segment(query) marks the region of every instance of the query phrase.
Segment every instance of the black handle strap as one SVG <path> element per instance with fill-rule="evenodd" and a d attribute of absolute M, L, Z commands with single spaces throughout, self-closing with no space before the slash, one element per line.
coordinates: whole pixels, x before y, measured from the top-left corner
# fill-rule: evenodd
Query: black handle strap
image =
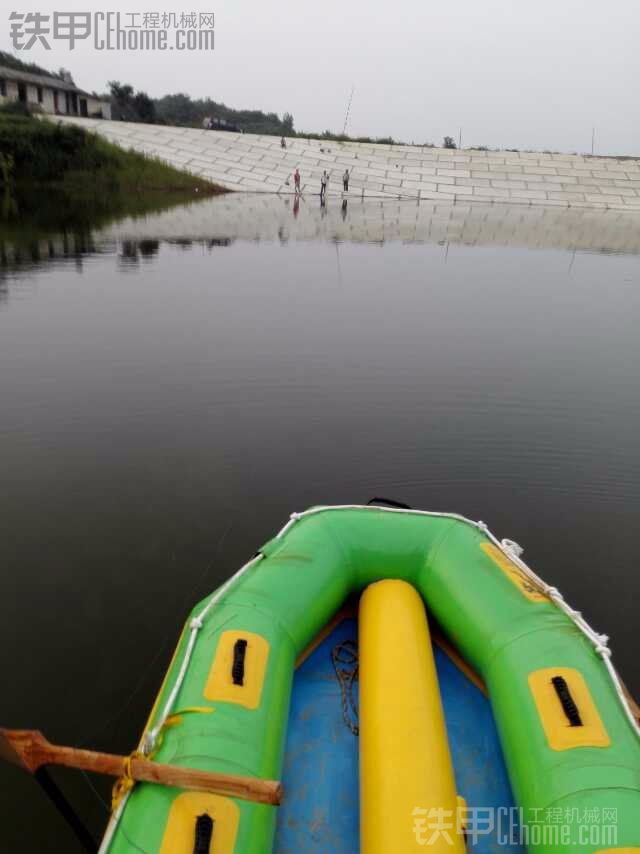
<path fill-rule="evenodd" d="M 193 854 L 210 854 L 210 849 L 213 833 L 214 824 L 213 819 L 206 813 L 197 817 L 195 827 L 195 836 Z"/>
<path fill-rule="evenodd" d="M 583 726 L 580 714 L 577 706 L 571 694 L 566 681 L 562 676 L 554 676 L 551 680 L 564 712 L 569 722 L 571 727 Z"/>
<path fill-rule="evenodd" d="M 374 497 L 367 502 L 367 506 L 381 505 L 385 505 L 393 508 L 400 509 L 412 509 L 410 506 L 404 503 L 382 497 Z"/>
<path fill-rule="evenodd" d="M 245 662 L 247 643 L 247 639 L 238 639 L 234 645 L 232 671 L 231 673 L 233 684 L 242 686 L 244 684 Z"/>

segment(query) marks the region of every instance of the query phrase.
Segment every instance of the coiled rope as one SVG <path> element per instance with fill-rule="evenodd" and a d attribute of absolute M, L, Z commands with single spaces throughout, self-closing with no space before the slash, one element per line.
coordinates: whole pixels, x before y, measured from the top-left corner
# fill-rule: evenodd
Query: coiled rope
<path fill-rule="evenodd" d="M 579 630 L 586 636 L 605 665 L 621 705 L 635 734 L 640 738 L 640 726 L 634 715 L 619 677 L 611 661 L 611 652 L 608 646 L 608 636 L 595 632 L 579 612 L 571 608 L 557 588 L 546 584 L 521 558 L 523 550 L 517 543 L 508 539 L 499 540 L 483 521 L 475 521 L 454 513 L 351 504 L 312 507 L 305 511 L 292 513 L 288 521 L 278 533 L 276 539 L 284 537 L 291 527 L 303 518 L 323 512 L 339 512 L 345 510 L 364 510 L 375 513 L 402 513 L 437 518 L 446 518 L 462 522 L 480 531 L 504 553 L 528 578 L 538 591 L 545 595 L 572 620 Z M 144 733 L 141 742 L 142 753 L 148 757 L 153 750 L 158 736 L 171 712 L 186 676 L 195 645 L 198 633 L 211 610 L 248 570 L 257 565 L 264 555 L 259 553 L 224 583 L 190 624 L 190 635 L 182 660 L 179 673 L 156 724 L 152 729 Z M 129 789 L 120 800 L 107 828 L 98 854 L 106 854 L 129 796 Z"/>
<path fill-rule="evenodd" d="M 359 670 L 358 648 L 356 641 L 348 639 L 336 645 L 331 652 L 332 662 L 340 688 L 343 718 L 346 725 L 355 736 L 359 735 L 358 712 L 354 689 L 354 683 L 358 680 Z"/>

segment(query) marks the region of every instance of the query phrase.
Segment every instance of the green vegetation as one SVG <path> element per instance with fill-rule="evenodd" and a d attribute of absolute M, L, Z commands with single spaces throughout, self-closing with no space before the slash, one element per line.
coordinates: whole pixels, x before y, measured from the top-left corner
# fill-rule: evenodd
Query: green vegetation
<path fill-rule="evenodd" d="M 290 136 L 294 135 L 293 117 L 286 112 L 282 119 L 275 113 L 267 113 L 257 110 L 236 110 L 214 101 L 209 98 L 193 99 L 187 94 L 181 93 L 166 95 L 159 99 L 152 99 L 147 93 L 140 91 L 135 92 L 133 86 L 110 80 L 109 85 L 113 119 L 184 126 L 202 127 L 206 117 L 221 120 L 228 125 L 237 127 L 248 133 L 255 133 Z"/>
<path fill-rule="evenodd" d="M 92 231 L 106 227 L 111 222 L 127 217 L 134 218 L 167 210 L 176 205 L 198 204 L 192 191 L 141 191 L 134 194 L 119 190 L 112 190 L 106 193 L 94 186 L 68 188 L 55 185 L 46 185 L 46 204 L 43 204 L 42 187 L 27 184 L 17 187 L 0 189 L 0 257 L 4 246 L 20 247 L 30 258 L 37 250 L 37 243 L 51 236 L 60 234 L 69 236 L 70 242 L 79 246 L 92 243 Z"/>
<path fill-rule="evenodd" d="M 13 182 L 14 168 L 14 160 L 12 155 L 4 152 L 0 152 L 0 185 L 4 186 L 8 186 Z"/>
<path fill-rule="evenodd" d="M 167 95 L 155 101 L 157 118 L 161 122 L 169 124 L 183 124 L 201 126 L 205 118 L 210 117 L 224 121 L 228 124 L 237 126 L 247 133 L 287 136 L 295 136 L 293 115 L 285 112 L 282 119 L 275 113 L 265 113 L 259 110 L 237 110 L 207 98 L 194 100 L 185 94 L 180 93 L 173 95 Z"/>
<path fill-rule="evenodd" d="M 117 120 L 154 123 L 156 119 L 155 103 L 147 94 L 141 91 L 134 93 L 133 86 L 126 84 L 121 85 L 117 80 L 109 82 L 112 118 Z"/>
<path fill-rule="evenodd" d="M 33 74 L 38 74 L 56 78 L 63 80 L 68 72 L 62 68 L 55 72 L 46 69 L 34 63 L 27 63 L 7 52 L 0 51 L 0 65 L 8 68 Z"/>
<path fill-rule="evenodd" d="M 216 185 L 173 168 L 161 161 L 133 151 L 126 151 L 97 136 L 74 126 L 61 125 L 27 116 L 15 115 L 0 110 L 0 145 L 4 166 L 0 166 L 0 185 L 36 184 L 62 185 L 67 188 L 92 186 L 103 191 L 124 191 L 135 192 L 147 190 L 213 193 L 222 191 Z"/>
<path fill-rule="evenodd" d="M 391 137 L 374 137 L 364 136 L 354 137 L 344 134 L 335 133 L 328 130 L 320 134 L 311 132 L 294 132 L 288 136 L 294 136 L 299 138 L 324 140 L 336 142 L 355 142 L 373 144 L 396 145 L 403 145 L 404 143 Z"/>

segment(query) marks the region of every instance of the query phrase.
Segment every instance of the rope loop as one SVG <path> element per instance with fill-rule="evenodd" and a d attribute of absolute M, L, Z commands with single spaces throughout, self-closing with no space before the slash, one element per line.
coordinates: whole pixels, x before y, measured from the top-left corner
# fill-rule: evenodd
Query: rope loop
<path fill-rule="evenodd" d="M 139 750 L 135 750 L 125 757 L 123 764 L 123 776 L 118 779 L 115 783 L 112 790 L 112 796 L 111 809 L 114 814 L 121 801 L 131 790 L 136 782 L 132 776 L 131 769 L 132 760 L 136 759 L 145 758 L 144 754 Z"/>
<path fill-rule="evenodd" d="M 504 549 L 519 558 L 524 552 L 524 548 L 514 541 L 505 537 L 501 542 L 502 547 Z"/>
<path fill-rule="evenodd" d="M 331 652 L 332 662 L 340 688 L 343 717 L 345 723 L 354 735 L 359 735 L 358 708 L 355 696 L 354 684 L 359 678 L 359 662 L 358 649 L 356 641 L 348 639 L 336 645 Z"/>
<path fill-rule="evenodd" d="M 609 637 L 605 634 L 597 635 L 596 633 L 595 638 L 596 642 L 595 645 L 595 649 L 598 655 L 599 655 L 603 658 L 610 658 L 612 654 L 611 650 L 608 646 Z"/>

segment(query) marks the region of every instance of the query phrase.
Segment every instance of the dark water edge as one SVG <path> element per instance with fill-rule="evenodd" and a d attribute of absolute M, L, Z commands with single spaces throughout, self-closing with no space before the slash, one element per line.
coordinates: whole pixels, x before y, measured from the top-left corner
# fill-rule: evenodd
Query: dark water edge
<path fill-rule="evenodd" d="M 67 185 L 63 183 L 49 184 L 22 183 L 5 186 L 0 185 L 0 242 L 6 246 L 11 246 L 12 251 L 27 253 L 32 245 L 49 237 L 55 238 L 67 234 L 78 235 L 86 244 L 94 231 L 124 217 L 140 218 L 148 214 L 165 212 L 178 205 L 189 204 L 198 198 L 193 192 L 169 190 L 145 190 L 134 193 L 130 191 L 110 189 L 87 182 L 85 186 Z"/>
<path fill-rule="evenodd" d="M 135 744 L 188 610 L 241 565 L 295 511 L 317 503 L 364 502 L 379 493 L 421 508 L 460 512 L 523 544 L 526 559 L 601 631 L 610 635 L 615 662 L 633 691 L 640 693 L 635 653 L 635 606 L 639 591 L 634 544 L 640 494 L 639 221 L 574 212 L 378 204 L 321 209 L 304 200 L 296 214 L 286 200 L 226 198 L 92 225 L 86 230 L 25 223 L 20 239 L 5 234 L 0 271 L 0 546 L 3 697 L 2 724 L 41 728 L 52 740 L 127 753 Z M 0 850 L 76 851 L 61 823 L 26 774 L 2 766 Z M 95 830 L 103 828 L 107 813 L 81 775 L 61 771 L 57 776 Z M 102 797 L 109 786 L 95 782 Z"/>

